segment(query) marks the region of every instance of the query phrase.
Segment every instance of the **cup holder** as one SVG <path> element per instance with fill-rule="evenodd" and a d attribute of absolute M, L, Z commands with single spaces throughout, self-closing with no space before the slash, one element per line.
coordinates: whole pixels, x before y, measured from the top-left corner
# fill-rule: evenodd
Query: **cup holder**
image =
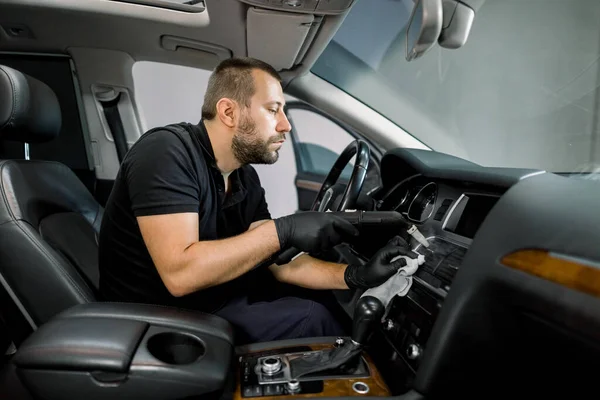
<path fill-rule="evenodd" d="M 176 332 L 162 332 L 150 337 L 147 343 L 148 350 L 154 357 L 163 362 L 168 364 L 179 365 L 189 364 L 194 362 L 200 358 L 205 352 L 205 348 L 202 342 L 197 338 L 193 336 Z"/>

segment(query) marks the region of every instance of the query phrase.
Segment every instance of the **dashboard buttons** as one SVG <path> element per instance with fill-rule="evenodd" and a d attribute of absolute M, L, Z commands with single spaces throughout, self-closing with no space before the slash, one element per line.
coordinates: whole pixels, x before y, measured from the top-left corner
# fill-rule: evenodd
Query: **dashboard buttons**
<path fill-rule="evenodd" d="M 259 385 L 254 385 L 252 386 L 246 386 L 243 390 L 242 398 L 243 397 L 261 397 L 263 396 L 262 387 Z"/>
<path fill-rule="evenodd" d="M 407 347 L 406 353 L 407 357 L 411 360 L 415 360 L 419 358 L 421 355 L 422 351 L 420 347 L 416 344 L 409 344 Z"/>
<path fill-rule="evenodd" d="M 283 393 L 283 385 L 277 384 L 273 385 L 265 385 L 263 391 L 263 395 L 266 396 L 275 396 L 282 395 Z"/>

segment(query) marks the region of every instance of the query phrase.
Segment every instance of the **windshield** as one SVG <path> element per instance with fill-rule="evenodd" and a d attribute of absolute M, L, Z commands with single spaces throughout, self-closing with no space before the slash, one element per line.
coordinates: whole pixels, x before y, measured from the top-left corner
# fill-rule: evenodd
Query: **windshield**
<path fill-rule="evenodd" d="M 405 60 L 405 35 L 413 0 L 358 0 L 331 42 L 313 67 L 312 72 L 340 88 L 393 121 L 432 149 L 461 157 L 485 166 L 525 167 L 557 172 L 590 171 L 600 159 L 599 122 L 600 93 L 598 89 L 600 78 L 600 0 L 487 0 L 477 12 L 469 39 L 463 48 L 455 50 L 444 49 L 437 45 L 421 58 L 411 62 Z"/>

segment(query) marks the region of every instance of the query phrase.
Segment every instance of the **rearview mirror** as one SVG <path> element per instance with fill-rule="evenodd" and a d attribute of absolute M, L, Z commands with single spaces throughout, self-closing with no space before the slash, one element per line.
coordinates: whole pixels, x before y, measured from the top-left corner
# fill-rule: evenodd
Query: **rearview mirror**
<path fill-rule="evenodd" d="M 443 13 L 442 0 L 414 0 L 414 5 L 406 33 L 406 60 L 411 61 L 420 57 L 424 54 L 437 42 L 441 32 L 443 23 Z"/>

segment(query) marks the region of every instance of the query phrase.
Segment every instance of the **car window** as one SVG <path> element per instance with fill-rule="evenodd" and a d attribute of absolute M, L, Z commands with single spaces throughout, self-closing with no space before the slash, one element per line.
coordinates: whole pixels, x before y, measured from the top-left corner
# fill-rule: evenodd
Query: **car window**
<path fill-rule="evenodd" d="M 452 154 L 486 166 L 538 168 L 556 172 L 567 172 L 599 167 L 600 163 L 600 139 L 598 99 L 600 95 L 600 23 L 600 2 L 596 0 L 517 0 L 487 1 L 479 8 L 467 43 L 461 49 L 451 50 L 436 45 L 421 58 L 410 62 L 405 61 L 406 30 L 413 0 L 358 0 L 311 71 L 385 116 L 434 150 Z"/>
<path fill-rule="evenodd" d="M 329 119 L 315 112 L 306 109 L 290 108 L 288 111 L 288 115 L 293 123 L 296 154 L 300 173 L 319 175 L 324 177 L 328 174 L 338 157 L 349 144 L 356 139 L 344 129 Z M 342 178 L 350 179 L 355 156 L 342 172 Z"/>
<path fill-rule="evenodd" d="M 149 62 L 143 61 L 134 63 L 133 74 L 138 112 L 141 114 L 145 129 L 150 129 L 154 127 L 180 122 L 196 123 L 200 121 L 202 104 L 211 71 L 195 68 L 156 62 Z"/>

